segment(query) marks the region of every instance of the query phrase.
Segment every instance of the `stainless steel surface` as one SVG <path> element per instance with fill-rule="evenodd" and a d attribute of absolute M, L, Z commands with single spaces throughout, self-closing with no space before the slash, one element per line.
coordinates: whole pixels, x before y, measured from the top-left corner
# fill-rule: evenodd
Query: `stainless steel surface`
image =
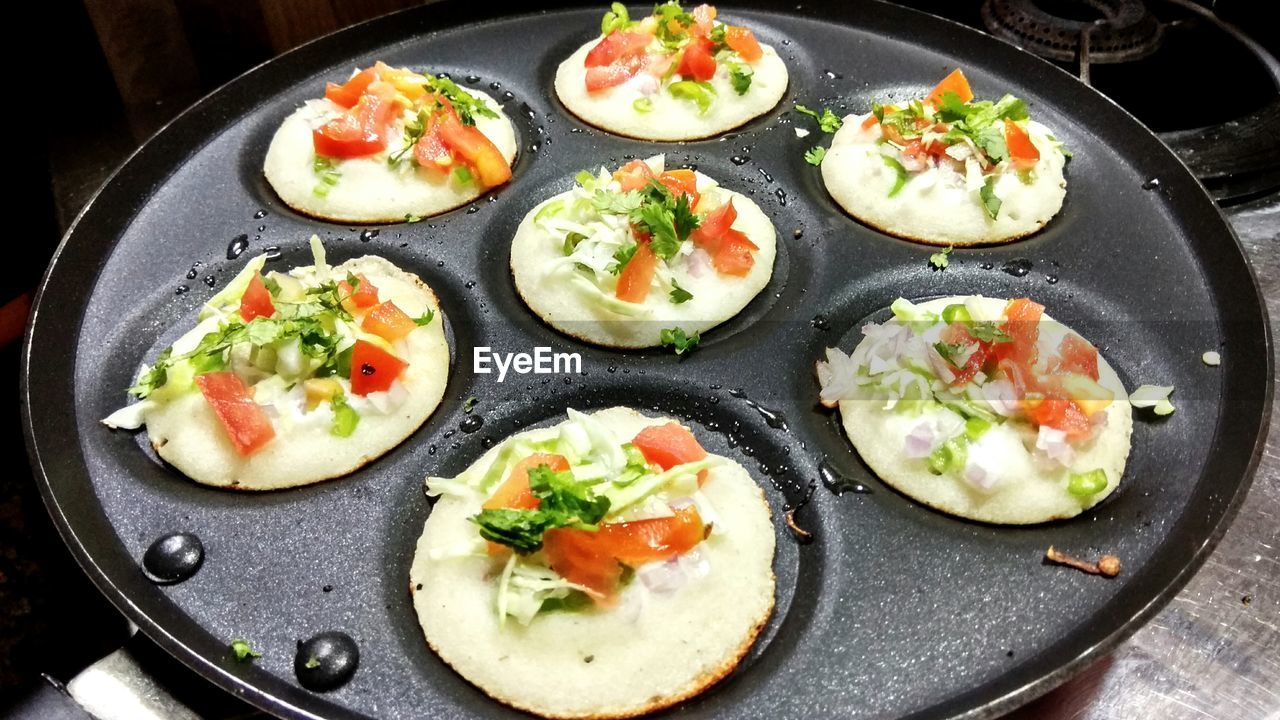
<path fill-rule="evenodd" d="M 1273 410 L 1272 429 L 1252 487 L 1233 524 L 1201 570 L 1164 610 L 1110 655 L 1051 693 L 1008 716 L 1008 720 L 1105 720 L 1139 718 L 1167 720 L 1280 720 L 1280 430 L 1280 411 Z M 1280 321 L 1280 195 L 1233 208 L 1228 212 L 1260 281 L 1275 334 Z"/>

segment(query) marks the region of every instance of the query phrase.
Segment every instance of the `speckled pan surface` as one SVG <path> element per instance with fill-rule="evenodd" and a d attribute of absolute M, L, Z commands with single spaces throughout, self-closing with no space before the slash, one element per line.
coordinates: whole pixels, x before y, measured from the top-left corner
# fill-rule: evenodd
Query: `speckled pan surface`
<path fill-rule="evenodd" d="M 1270 338 L 1255 286 L 1229 227 L 1190 175 L 1157 140 L 1116 107 L 1060 71 L 974 32 L 896 7 L 864 1 L 825 6 L 736 2 L 720 9 L 784 53 L 792 83 L 782 106 L 727 137 L 664 148 L 672 165 L 688 162 L 755 198 L 779 229 L 779 257 L 770 287 L 685 361 L 660 352 L 620 353 L 578 344 L 541 324 L 519 301 L 507 271 L 509 240 L 528 207 L 566 187 L 576 169 L 653 153 L 653 146 L 584 127 L 557 104 L 550 89 L 555 66 L 597 28 L 602 5 L 496 17 L 493 6 L 447 1 L 375 21 L 305 46 L 242 77 L 186 113 L 144 147 L 104 188 L 68 235 L 44 284 L 23 363 L 28 443 L 49 508 L 73 551 L 103 591 L 161 645 L 223 687 L 283 717 L 511 717 L 451 671 L 426 647 L 405 585 L 414 542 L 430 509 L 420 490 L 424 474 L 456 474 L 488 443 L 527 426 L 556 423 L 565 406 L 596 408 L 624 404 L 682 417 L 713 451 L 742 461 L 764 485 L 775 512 L 814 493 L 796 516 L 815 538 L 800 546 L 778 525 L 778 604 L 770 624 L 744 664 L 723 683 L 679 709 L 680 717 L 987 717 L 1039 694 L 1134 630 L 1182 585 L 1217 540 L 1248 485 L 1270 401 Z M 306 262 L 306 237 L 325 237 L 334 260 L 376 252 L 423 278 L 441 296 L 455 359 L 443 406 L 410 440 L 352 477 L 253 498 L 197 486 L 155 461 L 142 437 L 106 431 L 97 421 L 117 406 L 137 364 L 175 336 L 207 298 L 254 252 L 278 245 L 281 266 Z M 1033 297 L 1100 347 L 1126 384 L 1174 384 L 1179 411 L 1164 421 L 1137 418 L 1128 474 L 1113 498 L 1070 522 L 1014 530 L 959 521 L 910 502 L 869 476 L 831 415 L 817 407 L 812 364 L 827 344 L 851 348 L 859 326 L 899 296 L 974 294 Z M 873 97 L 914 96 L 959 64 L 982 95 L 1019 94 L 1074 152 L 1066 207 L 1045 231 L 1011 246 L 956 251 L 946 272 L 931 271 L 928 248 L 887 237 L 844 216 L 800 155 L 819 137 L 796 138 L 791 101 L 861 108 Z M 275 198 L 260 174 L 262 155 L 279 120 L 330 80 L 374 59 L 441 70 L 505 99 L 523 148 L 512 183 L 473 205 L 423 223 L 385 226 L 373 233 L 300 217 Z M 361 665 L 350 684 L 323 695 L 300 689 L 292 673 L 296 641 L 328 629 L 348 632 L 360 645 Z M 473 373 L 470 358 L 480 344 L 509 353 L 543 345 L 583 355 L 583 375 L 497 379 Z M 207 551 L 195 577 L 168 587 L 151 586 L 136 565 L 151 540 L 174 529 L 198 533 Z M 1049 543 L 1085 553 L 1107 550 L 1124 558 L 1125 572 L 1112 582 L 1039 563 Z M 873 493 L 834 495 L 817 482 L 823 460 Z M 264 656 L 252 664 L 235 664 L 225 647 L 231 638 L 247 638 Z M 473 433 L 459 431 L 469 395 L 483 424 Z M 773 428 L 751 403 L 781 412 L 787 428 Z M 245 233 L 247 254 L 228 262 L 227 244 Z M 1205 367 L 1199 355 L 1212 347 L 1222 351 L 1221 367 Z"/>

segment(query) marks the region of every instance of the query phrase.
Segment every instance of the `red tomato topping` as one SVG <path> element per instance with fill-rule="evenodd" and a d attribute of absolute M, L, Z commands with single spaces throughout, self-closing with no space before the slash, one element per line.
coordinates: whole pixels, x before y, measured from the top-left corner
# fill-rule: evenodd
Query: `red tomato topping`
<path fill-rule="evenodd" d="M 949 91 L 955 93 L 961 101 L 966 103 L 972 101 L 974 96 L 966 77 L 958 67 L 942 80 L 929 94 L 924 101 L 935 106 L 939 105 L 944 94 Z"/>
<path fill-rule="evenodd" d="M 413 150 L 415 159 L 421 167 L 438 170 L 444 172 L 456 163 L 452 153 L 444 144 L 440 137 L 439 125 L 433 117 L 429 117 L 423 133 L 416 143 Z"/>
<path fill-rule="evenodd" d="M 745 234 L 730 227 L 738 215 L 731 201 L 708 214 L 702 221 L 699 227 L 690 236 L 696 246 L 706 251 L 711 257 L 713 266 L 722 274 L 741 277 L 747 275 L 754 265 L 753 252 L 759 249 Z"/>
<path fill-rule="evenodd" d="M 879 123 L 879 121 L 874 113 L 869 115 L 861 122 L 861 128 L 864 130 L 868 130 L 872 127 Z"/>
<path fill-rule="evenodd" d="M 263 409 L 251 397 L 248 389 L 240 378 L 232 372 L 222 371 L 195 376 L 195 383 L 219 420 L 238 453 L 243 456 L 251 455 L 269 443 L 276 436 L 271 421 Z"/>
<path fill-rule="evenodd" d="M 371 83 L 378 79 L 377 73 L 372 69 L 365 69 L 350 78 L 346 83 L 339 85 L 331 82 L 326 84 L 325 97 L 335 103 L 345 108 L 350 108 L 354 106 Z"/>
<path fill-rule="evenodd" d="M 636 252 L 623 268 L 619 275 L 615 294 L 618 299 L 633 303 L 643 303 L 648 294 L 657 269 L 657 257 L 649 246 L 649 240 L 647 236 L 638 239 Z"/>
<path fill-rule="evenodd" d="M 1029 419 L 1037 425 L 1051 427 L 1065 432 L 1069 441 L 1076 441 L 1089 436 L 1093 430 L 1090 421 L 1078 404 L 1071 399 L 1058 391 L 1048 390 L 1043 398 L 1031 398 L 1022 403 Z"/>
<path fill-rule="evenodd" d="M 365 331 L 383 338 L 390 342 L 394 342 L 410 334 L 417 326 L 414 320 L 405 313 L 392 301 L 386 301 L 377 305 L 366 315 L 361 324 L 361 328 Z"/>
<path fill-rule="evenodd" d="M 589 51 L 584 61 L 584 65 L 588 68 L 608 66 L 624 59 L 641 56 L 654 37 L 650 34 L 639 30 L 615 30 L 604 37 Z"/>
<path fill-rule="evenodd" d="M 388 142 L 387 133 L 388 126 L 399 111 L 399 106 L 395 101 L 396 91 L 389 83 L 372 82 L 355 104 L 342 115 L 313 131 L 313 143 L 315 151 L 318 155 L 337 158 L 350 158 L 367 156 L 384 150 Z"/>
<path fill-rule="evenodd" d="M 997 343 L 993 348 L 993 355 L 998 361 L 1007 358 L 1030 369 L 1037 359 L 1036 345 L 1038 338 L 1038 325 L 1043 314 L 1044 306 L 1025 298 L 1010 300 L 1004 313 L 1006 319 L 1000 328 L 1011 338 L 1011 342 Z"/>
<path fill-rule="evenodd" d="M 684 77 L 700 81 L 707 81 L 714 77 L 716 69 L 716 62 L 710 50 L 711 43 L 709 39 L 694 38 L 685 48 L 676 72 Z"/>
<path fill-rule="evenodd" d="M 695 171 L 688 169 L 678 169 L 665 172 L 658 176 L 657 180 L 671 191 L 678 198 L 681 194 L 688 196 L 690 209 L 695 209 L 700 199 L 700 195 L 697 189 L 697 181 Z"/>
<path fill-rule="evenodd" d="M 1016 168 L 1025 170 L 1033 168 L 1038 163 L 1040 156 L 1039 152 L 1024 129 L 1013 121 L 1006 120 L 1004 124 L 1005 138 L 1010 157 Z"/>
<path fill-rule="evenodd" d="M 349 311 L 371 307 L 379 302 L 377 289 L 361 272 L 355 275 L 359 279 L 358 287 L 353 291 L 352 287 L 346 280 L 342 280 L 337 283 L 339 296 L 345 308 Z"/>
<path fill-rule="evenodd" d="M 483 505 L 483 509 L 498 509 L 502 508 L 521 509 L 534 509 L 540 506 L 540 501 L 532 493 L 529 482 L 529 471 L 544 465 L 554 472 L 562 472 L 571 469 L 567 459 L 557 454 L 535 453 L 518 462 L 512 469 L 506 480 L 497 489 Z"/>
<path fill-rule="evenodd" d="M 622 193 L 640 189 L 646 186 L 654 178 L 654 174 L 646 162 L 637 159 L 631 161 L 613 173 L 613 178 L 620 183 Z"/>
<path fill-rule="evenodd" d="M 585 81 L 587 92 L 595 92 L 623 84 L 637 73 L 644 64 L 642 58 L 636 57 L 605 66 L 587 68 Z"/>
<path fill-rule="evenodd" d="M 247 323 L 258 317 L 270 317 L 275 311 L 273 300 L 260 275 L 254 275 L 241 299 L 239 313 L 242 319 Z"/>
<path fill-rule="evenodd" d="M 730 26 L 725 29 L 725 42 L 747 62 L 756 62 L 763 56 L 763 52 L 752 31 L 746 28 Z"/>
<path fill-rule="evenodd" d="M 464 125 L 451 107 L 447 107 L 436 115 L 440 141 L 453 155 L 466 163 L 471 169 L 476 182 L 484 189 L 495 187 L 508 181 L 512 175 L 510 166 L 492 141 L 474 126 Z"/>
<path fill-rule="evenodd" d="M 1096 382 L 1099 378 L 1098 365 L 1098 353 L 1095 347 L 1081 337 L 1073 333 L 1065 336 L 1059 345 L 1057 358 L 1050 362 L 1050 372 L 1060 374 L 1067 374 L 1074 373 L 1086 376 Z"/>
<path fill-rule="evenodd" d="M 357 340 L 353 348 L 351 361 L 350 380 L 353 394 L 363 396 L 373 392 L 386 391 L 408 366 L 406 362 L 379 346 L 364 340 Z"/>
<path fill-rule="evenodd" d="M 631 443 L 641 452 L 647 462 L 659 465 L 664 471 L 679 465 L 704 459 L 707 454 L 695 437 L 686 427 L 674 422 L 670 422 L 664 425 L 647 427 L 635 436 Z"/>
<path fill-rule="evenodd" d="M 564 528 L 548 530 L 544 536 L 543 550 L 552 569 L 566 579 L 599 593 L 598 602 L 607 602 L 616 590 L 624 564 L 632 567 L 677 556 L 693 548 L 705 538 L 706 528 L 693 505 L 674 510 L 674 515 L 669 517 L 599 525 L 596 532 Z"/>

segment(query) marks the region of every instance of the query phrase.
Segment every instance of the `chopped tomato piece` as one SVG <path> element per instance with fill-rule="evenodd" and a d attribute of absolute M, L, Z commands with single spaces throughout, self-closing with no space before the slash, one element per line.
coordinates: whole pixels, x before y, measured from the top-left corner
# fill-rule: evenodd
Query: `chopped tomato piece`
<path fill-rule="evenodd" d="M 440 140 L 442 145 L 471 168 L 476 182 L 484 189 L 495 187 L 508 181 L 512 175 L 510 166 L 492 141 L 474 126 L 464 125 L 450 106 L 436 115 Z"/>
<path fill-rule="evenodd" d="M 382 347 L 366 340 L 357 340 L 353 348 L 351 361 L 350 380 L 353 394 L 363 396 L 373 392 L 387 391 L 408 366 L 406 362 Z"/>
<path fill-rule="evenodd" d="M 691 13 L 694 20 L 693 32 L 697 35 L 703 37 L 708 36 L 713 28 L 713 22 L 717 14 L 716 7 L 706 4 L 699 4 Z"/>
<path fill-rule="evenodd" d="M 642 303 L 647 297 L 656 272 L 657 264 L 657 257 L 650 247 L 648 238 L 644 237 L 638 240 L 636 252 L 623 268 L 619 275 L 615 294 L 617 298 L 626 302 L 637 303 Z"/>
<path fill-rule="evenodd" d="M 647 427 L 635 436 L 631 443 L 641 452 L 647 462 L 659 465 L 664 471 L 679 465 L 704 459 L 707 454 L 695 437 L 686 427 L 674 422 L 670 422 L 664 425 Z"/>
<path fill-rule="evenodd" d="M 636 75 L 644 64 L 642 58 L 637 57 L 604 66 L 587 68 L 585 83 L 588 92 L 596 92 L 623 84 L 632 77 Z"/>
<path fill-rule="evenodd" d="M 352 287 L 346 280 L 342 280 L 337 283 L 339 296 L 345 308 L 350 311 L 372 307 L 379 302 L 378 290 L 361 272 L 355 275 L 359 281 L 357 287 L 354 291 Z"/>
<path fill-rule="evenodd" d="M 540 501 L 532 493 L 529 482 L 529 472 L 544 465 L 554 472 L 562 472 L 571 469 L 567 459 L 560 455 L 547 453 L 535 453 L 520 461 L 513 467 L 507 478 L 483 505 L 484 509 L 510 508 L 515 509 L 534 509 L 540 506 Z"/>
<path fill-rule="evenodd" d="M 958 321 L 948 326 L 943 332 L 941 338 L 944 343 L 970 345 L 974 346 L 965 361 L 955 369 L 955 376 L 951 383 L 953 387 L 963 386 L 970 381 L 984 366 L 988 358 L 991 344 L 977 340 L 970 333 L 966 325 Z"/>
<path fill-rule="evenodd" d="M 270 293 L 266 287 L 261 276 L 255 273 L 241 299 L 239 313 L 242 319 L 247 323 L 258 317 L 270 317 L 275 311 L 274 304 Z"/>
<path fill-rule="evenodd" d="M 439 125 L 432 116 L 427 122 L 422 135 L 414 146 L 414 157 L 420 167 L 438 170 L 442 172 L 447 170 L 456 163 L 452 152 L 446 147 L 440 137 Z"/>
<path fill-rule="evenodd" d="M 690 236 L 695 245 L 702 248 L 712 255 L 717 251 L 722 239 L 731 228 L 737 217 L 737 212 L 733 205 L 732 198 L 731 200 L 707 214 L 701 221 L 699 227 L 692 232 Z"/>
<path fill-rule="evenodd" d="M 687 78 L 691 78 L 698 81 L 707 81 L 714 77 L 716 69 L 716 62 L 710 50 L 710 41 L 706 39 L 694 38 L 685 48 L 676 72 Z"/>
<path fill-rule="evenodd" d="M 335 103 L 345 108 L 350 108 L 354 106 L 371 83 L 378 79 L 378 75 L 374 69 L 365 69 L 353 76 L 343 84 L 339 85 L 331 82 L 326 84 L 325 97 Z"/>
<path fill-rule="evenodd" d="M 617 588 L 623 565 L 633 567 L 678 556 L 693 548 L 706 537 L 706 528 L 695 506 L 691 505 L 677 509 L 668 517 L 599 525 L 596 532 L 572 529 L 553 529 L 545 532 L 543 549 L 551 568 L 567 580 L 591 589 L 602 596 L 596 599 L 607 603 Z"/>
<path fill-rule="evenodd" d="M 604 37 L 589 51 L 584 61 L 586 68 L 601 67 L 611 65 L 621 60 L 641 56 L 653 38 L 652 34 L 637 30 L 615 30 Z"/>
<path fill-rule="evenodd" d="M 1005 138 L 1010 157 L 1016 167 L 1024 170 L 1033 168 L 1038 163 L 1040 156 L 1039 152 L 1024 129 L 1013 121 L 1007 120 L 1004 122 Z"/>
<path fill-rule="evenodd" d="M 410 334 L 417 326 L 414 320 L 405 313 L 393 301 L 386 301 L 377 305 L 366 315 L 361 324 L 361 328 L 367 332 L 381 337 L 390 342 L 394 342 Z"/>
<path fill-rule="evenodd" d="M 365 157 L 385 150 L 388 140 L 388 126 L 400 109 L 395 101 L 396 91 L 389 83 L 373 82 L 360 97 L 354 106 L 338 117 L 313 131 L 313 147 L 318 155 L 337 158 Z"/>
<path fill-rule="evenodd" d="M 1050 391 L 1042 398 L 1033 398 L 1025 401 L 1024 405 L 1028 418 L 1038 426 L 1045 426 L 1063 431 L 1071 442 L 1091 435 L 1092 427 L 1087 416 L 1077 403 L 1067 397 L 1063 397 L 1054 391 Z"/>
<path fill-rule="evenodd" d="M 755 62 L 763 57 L 763 51 L 751 30 L 741 27 L 730 26 L 725 29 L 725 42 L 747 62 Z"/>
<path fill-rule="evenodd" d="M 753 252 L 759 249 L 745 234 L 738 230 L 730 229 L 723 237 L 719 246 L 712 256 L 712 263 L 716 270 L 722 274 L 740 277 L 746 276 L 754 265 Z"/>
<path fill-rule="evenodd" d="M 936 106 L 940 104 L 943 96 L 947 92 L 954 92 L 962 102 L 968 103 L 975 98 L 966 77 L 958 67 L 947 76 L 930 92 L 924 101 Z"/>
<path fill-rule="evenodd" d="M 861 123 L 861 128 L 864 130 L 868 130 L 880 122 L 874 113 L 867 116 Z"/>
<path fill-rule="evenodd" d="M 697 181 L 695 171 L 688 169 L 678 169 L 665 172 L 658 176 L 657 180 L 671 191 L 676 198 L 683 194 L 688 196 L 690 209 L 695 209 L 700 199 L 700 195 L 697 189 Z"/>
<path fill-rule="evenodd" d="M 195 376 L 195 382 L 205 399 L 212 408 L 238 453 L 244 456 L 251 455 L 269 443 L 275 436 L 274 429 L 265 411 L 253 399 L 243 381 L 231 371 L 222 371 Z"/>
<path fill-rule="evenodd" d="M 1036 345 L 1038 338 L 1038 324 L 1043 314 L 1044 306 L 1025 298 L 1010 300 L 1004 312 L 1005 321 L 1000 328 L 1011 338 L 1011 342 L 997 343 L 993 348 L 993 355 L 998 360 L 1008 358 L 1028 368 L 1036 362 Z"/>
<path fill-rule="evenodd" d="M 1086 376 L 1096 382 L 1099 378 L 1098 369 L 1098 353 L 1095 347 L 1078 335 L 1073 333 L 1065 336 L 1058 347 L 1058 358 L 1050 364 L 1050 372 L 1064 374 L 1075 373 Z"/>
<path fill-rule="evenodd" d="M 647 163 L 639 159 L 631 161 L 613 173 L 613 178 L 619 182 L 623 193 L 643 188 L 654 178 L 654 174 Z"/>

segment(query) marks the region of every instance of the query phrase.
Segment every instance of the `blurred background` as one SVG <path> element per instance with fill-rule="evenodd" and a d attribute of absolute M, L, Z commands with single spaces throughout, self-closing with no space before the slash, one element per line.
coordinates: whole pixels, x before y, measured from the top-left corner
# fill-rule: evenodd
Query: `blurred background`
<path fill-rule="evenodd" d="M 61 69 L 43 80 L 60 109 L 41 118 L 43 142 L 24 142 L 17 150 L 32 179 L 20 178 L 14 208 L 24 211 L 7 272 L 0 274 L 0 377 L 1 455 L 12 471 L 0 474 L 0 711 L 49 676 L 63 681 L 126 641 L 127 625 L 80 573 L 50 524 L 30 476 L 19 423 L 17 393 L 19 347 L 30 298 L 60 238 L 101 183 L 138 146 L 192 102 L 250 68 L 311 39 L 363 20 L 419 3 L 404 0 L 44 0 L 45 22 L 35 29 Z M 1150 126 L 1185 160 L 1230 214 L 1240 212 L 1242 226 L 1260 225 L 1260 241 L 1274 242 L 1276 231 L 1270 220 L 1251 222 L 1249 213 L 1275 208 L 1280 192 L 1280 107 L 1275 69 L 1249 45 L 1266 42 L 1274 54 L 1280 35 L 1271 19 L 1274 3 L 1235 0 L 898 0 L 902 4 L 948 17 L 1014 42 L 1092 83 Z M 218 714 L 231 717 L 245 711 L 229 702 Z M 526 2 L 513 6 L 526 12 L 537 4 Z M 1246 29 L 1243 37 L 1219 21 Z"/>

